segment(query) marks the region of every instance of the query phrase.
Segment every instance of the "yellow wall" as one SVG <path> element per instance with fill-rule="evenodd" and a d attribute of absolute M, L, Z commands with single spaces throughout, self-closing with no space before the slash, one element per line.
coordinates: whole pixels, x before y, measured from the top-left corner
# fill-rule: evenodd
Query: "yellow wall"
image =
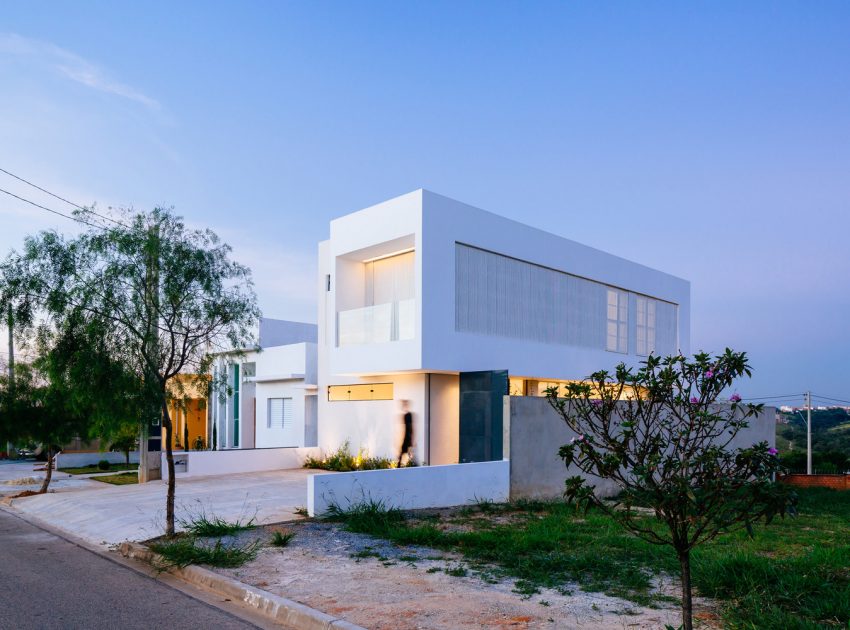
<path fill-rule="evenodd" d="M 188 422 L 189 449 L 195 449 L 194 441 L 200 436 L 204 441 L 205 447 L 209 447 L 209 440 L 207 434 L 207 416 L 206 401 L 202 399 L 189 399 L 180 403 L 172 402 L 169 406 L 169 411 L 174 429 L 172 437 L 172 448 L 176 449 L 180 447 L 184 449 L 188 446 L 183 444 L 184 428 Z M 165 440 L 165 432 L 163 428 L 163 440 Z"/>

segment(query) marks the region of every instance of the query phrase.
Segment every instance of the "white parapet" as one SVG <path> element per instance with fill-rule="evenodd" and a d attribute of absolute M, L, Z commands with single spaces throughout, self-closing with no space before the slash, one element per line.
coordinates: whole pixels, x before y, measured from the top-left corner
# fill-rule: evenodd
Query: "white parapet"
<path fill-rule="evenodd" d="M 174 457 L 176 476 L 181 477 L 211 476 L 301 468 L 307 455 L 317 457 L 321 454 L 318 448 L 287 447 L 283 448 L 237 449 L 230 450 L 175 452 Z M 167 479 L 167 468 L 164 451 L 162 456 L 162 471 L 163 479 Z"/>
<path fill-rule="evenodd" d="M 339 473 L 316 474 L 308 477 L 308 512 L 311 516 L 324 515 L 332 504 L 344 509 L 363 501 L 380 501 L 388 508 L 416 509 L 464 505 L 480 500 L 503 502 L 509 500 L 510 472 L 510 463 L 507 459 L 499 461 Z"/>

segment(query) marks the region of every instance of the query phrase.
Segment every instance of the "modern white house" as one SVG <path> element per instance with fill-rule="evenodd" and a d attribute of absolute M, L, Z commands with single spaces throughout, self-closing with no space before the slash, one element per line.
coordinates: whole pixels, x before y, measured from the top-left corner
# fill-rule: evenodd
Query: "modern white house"
<path fill-rule="evenodd" d="M 548 385 L 585 377 L 596 370 L 612 368 L 620 362 L 636 364 L 649 354 L 689 353 L 690 285 L 687 281 L 422 189 L 330 221 L 330 238 L 319 244 L 318 311 L 318 446 L 327 452 L 348 441 L 353 451 L 362 448 L 374 455 L 397 457 L 402 438 L 400 400 L 407 400 L 414 417 L 414 449 L 417 462 L 433 465 L 502 459 L 505 450 L 504 395 L 540 396 Z"/>
<path fill-rule="evenodd" d="M 316 325 L 262 318 L 259 329 L 259 348 L 220 354 L 215 362 L 213 373 L 214 382 L 227 385 L 213 394 L 210 406 L 211 434 L 218 450 L 315 446 L 317 438 L 317 368 Z"/>

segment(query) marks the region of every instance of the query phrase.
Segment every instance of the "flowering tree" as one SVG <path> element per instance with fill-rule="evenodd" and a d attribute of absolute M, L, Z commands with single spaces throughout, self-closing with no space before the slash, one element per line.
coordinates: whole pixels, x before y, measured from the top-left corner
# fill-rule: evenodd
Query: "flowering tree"
<path fill-rule="evenodd" d="M 566 480 L 565 498 L 582 507 L 597 506 L 634 534 L 650 543 L 670 546 L 675 550 L 681 567 L 683 628 L 692 630 L 691 550 L 722 533 L 744 528 L 752 534 L 752 523 L 794 511 L 794 495 L 785 487 L 774 482 L 774 474 L 781 469 L 775 450 L 765 442 L 745 447 L 734 447 L 735 436 L 762 410 L 762 405 L 744 404 L 737 393 L 721 402 L 721 395 L 738 378 L 752 375 L 746 354 L 727 349 L 722 355 L 697 354 L 691 359 L 680 355 L 667 357 L 650 356 L 637 370 L 620 364 L 613 375 L 605 371 L 596 372 L 586 381 L 566 384 L 566 392 L 551 387 L 547 392 L 548 401 L 578 436 L 558 450 L 567 466 L 575 465 L 585 475 L 613 480 L 622 492 L 612 501 L 604 501 L 595 495 L 585 476 L 573 476 Z M 654 519 L 646 516 L 646 507 L 654 513 Z"/>

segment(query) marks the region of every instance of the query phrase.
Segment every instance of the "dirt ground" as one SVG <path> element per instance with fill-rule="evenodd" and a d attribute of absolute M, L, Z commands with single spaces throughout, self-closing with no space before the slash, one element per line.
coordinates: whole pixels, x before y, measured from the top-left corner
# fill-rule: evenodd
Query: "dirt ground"
<path fill-rule="evenodd" d="M 295 532 L 294 540 L 285 548 L 264 546 L 255 561 L 236 569 L 214 569 L 221 573 L 276 594 L 289 598 L 370 629 L 385 630 L 492 628 L 578 628 L 590 630 L 617 628 L 631 629 L 662 628 L 667 624 L 679 626 L 679 608 L 667 605 L 659 609 L 641 608 L 627 601 L 595 593 L 582 592 L 576 585 L 568 585 L 560 592 L 548 588 L 530 596 L 514 592 L 515 583 L 482 569 L 470 567 L 459 557 L 422 547 L 402 547 L 368 536 L 344 531 L 337 524 L 304 521 L 272 526 L 243 533 L 239 537 L 268 539 L 275 528 Z M 672 585 L 660 585 L 666 592 Z"/>

